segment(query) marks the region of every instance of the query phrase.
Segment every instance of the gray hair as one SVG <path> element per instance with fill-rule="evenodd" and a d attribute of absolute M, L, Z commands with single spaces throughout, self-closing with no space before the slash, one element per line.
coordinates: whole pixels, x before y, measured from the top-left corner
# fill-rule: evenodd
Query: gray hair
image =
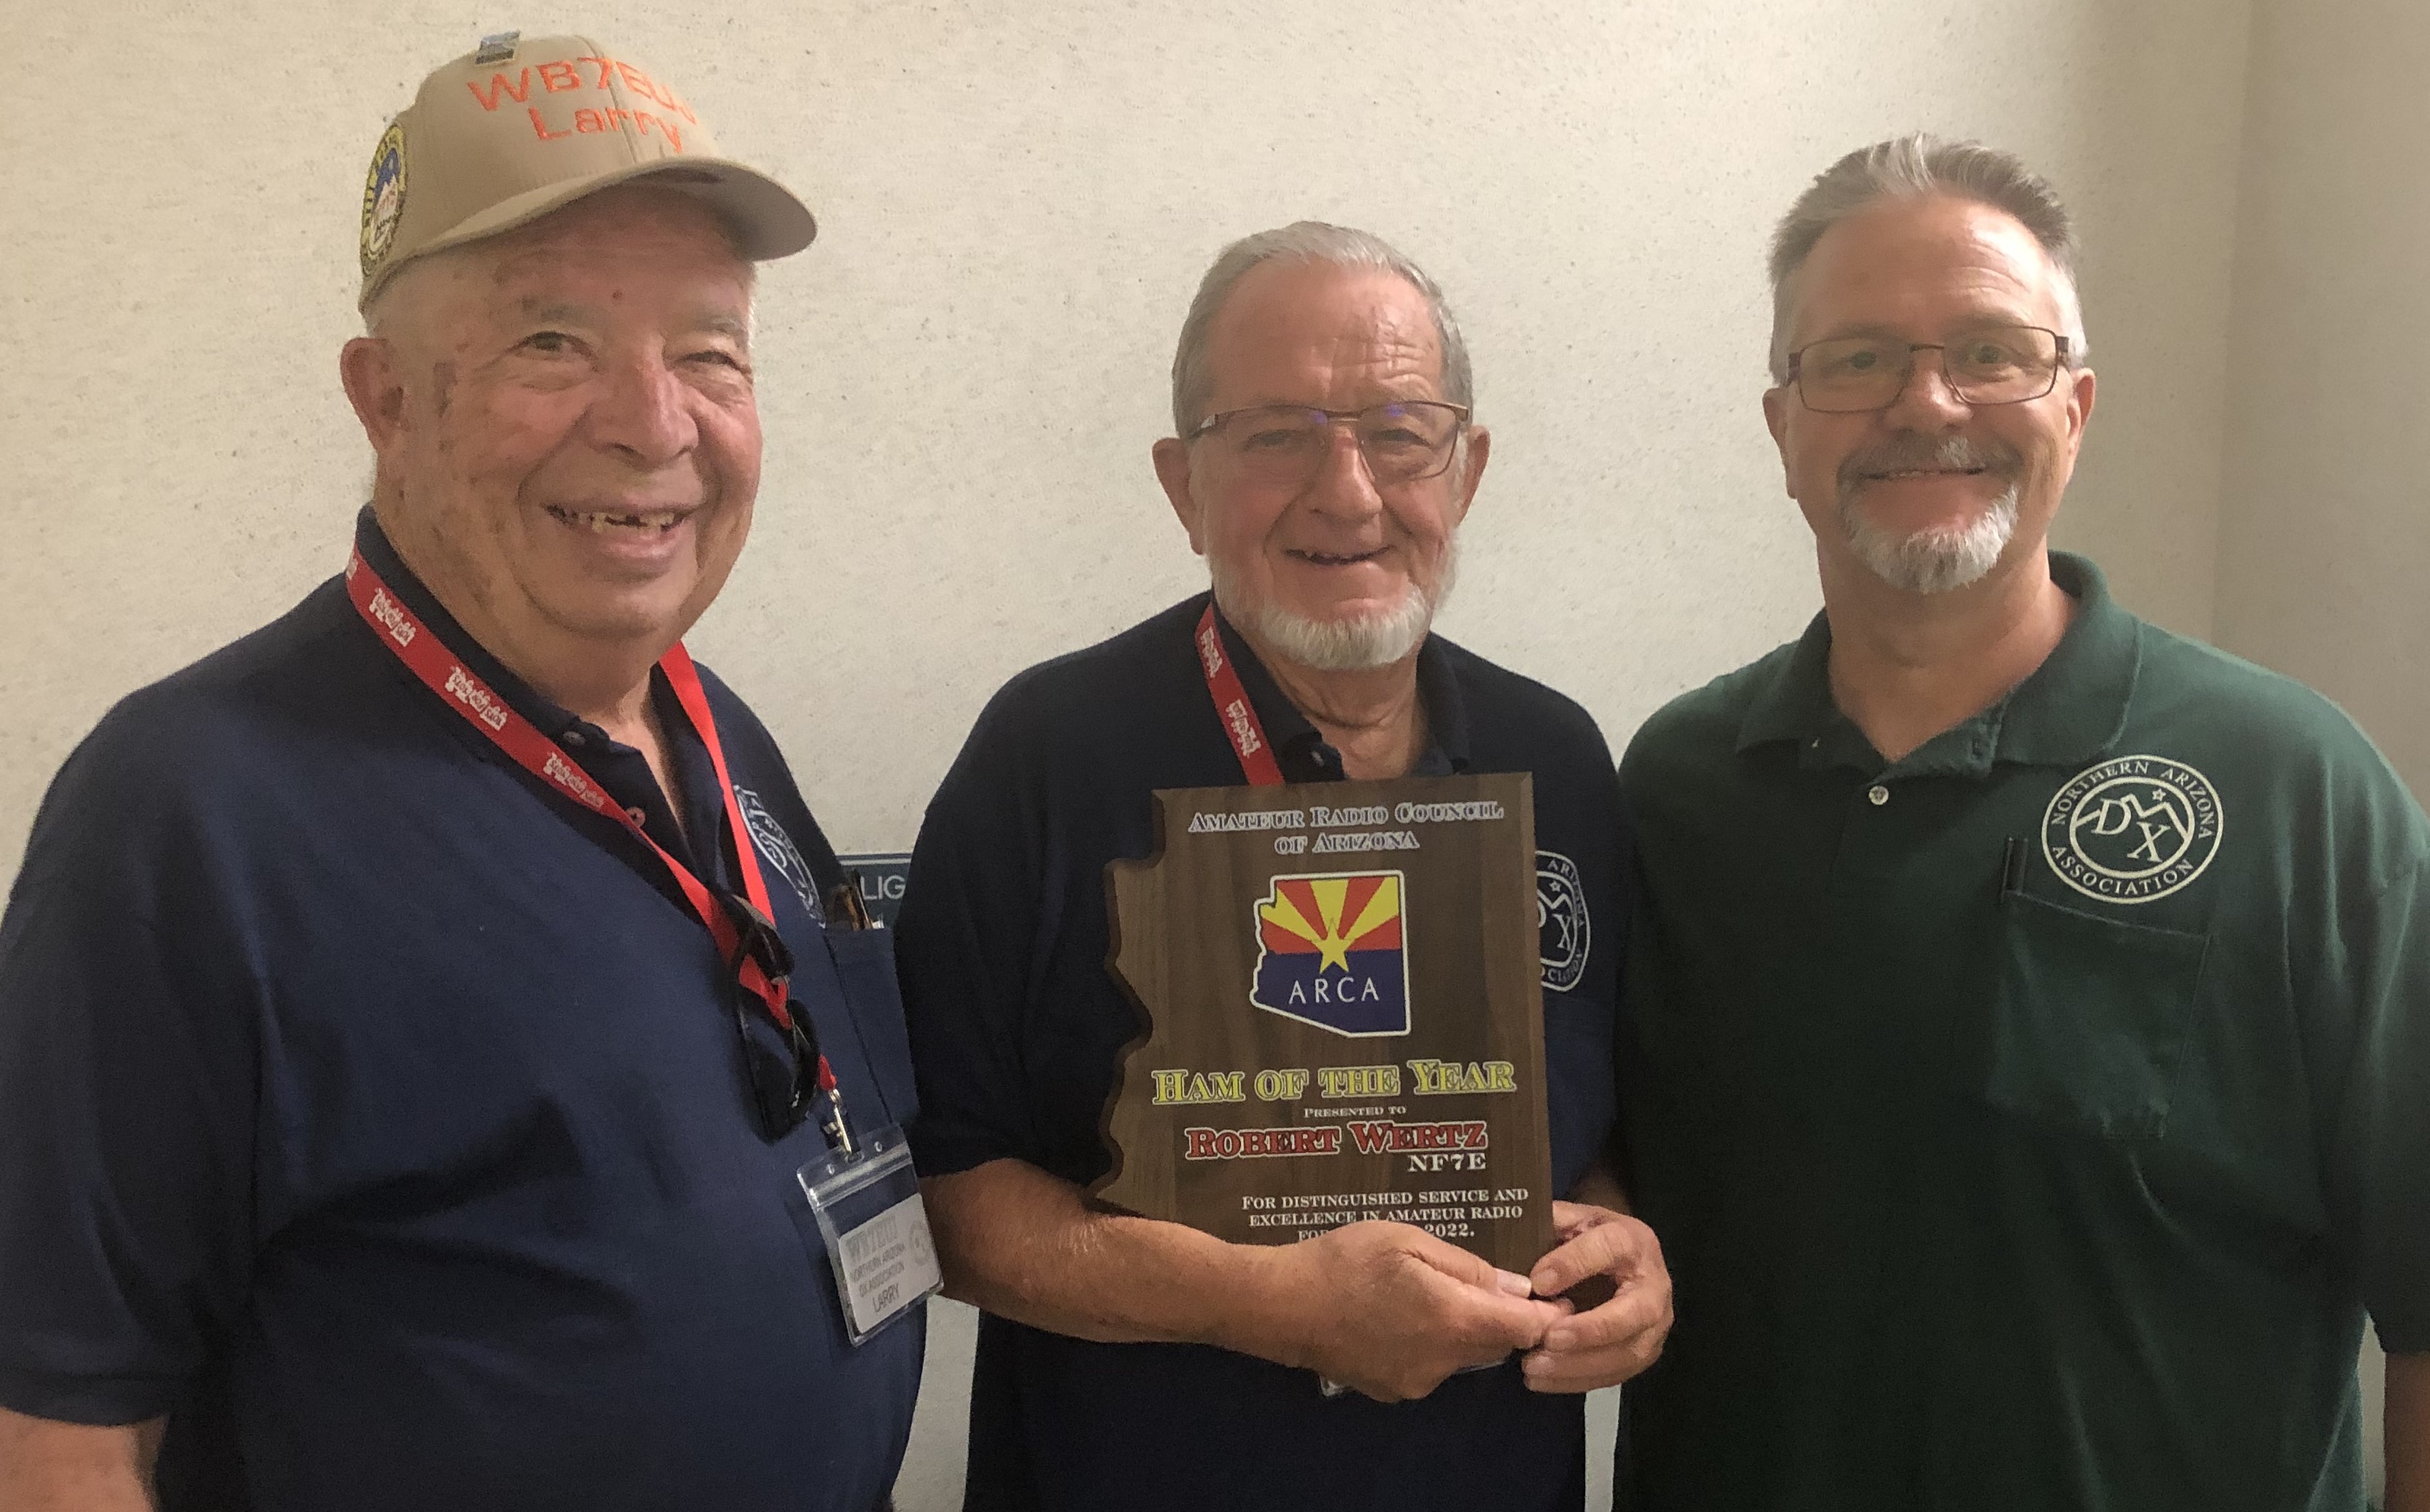
<path fill-rule="evenodd" d="M 1822 237 L 1835 224 L 1883 199 L 1942 196 L 1975 201 L 2009 214 L 2033 235 L 2059 274 L 2062 321 L 2069 325 L 2071 365 L 2082 365 L 2087 350 L 2077 282 L 2079 248 L 2071 216 L 2050 183 L 2011 154 L 1973 141 L 1951 141 L 1921 132 L 1878 142 L 1848 154 L 1815 179 L 1780 221 L 1773 237 L 1769 267 L 1774 306 L 1770 364 L 1775 383 L 1788 381 L 1788 345 L 1793 310 L 1790 282 Z"/>
<path fill-rule="evenodd" d="M 1384 270 L 1402 277 L 1424 297 L 1434 321 L 1441 352 L 1441 383 L 1445 400 L 1465 407 L 1473 404 L 1473 377 L 1469 356 L 1456 322 L 1436 282 L 1412 260 L 1372 233 L 1314 221 L 1305 221 L 1241 238 L 1223 249 L 1204 276 L 1182 325 L 1173 367 L 1173 400 L 1175 435 L 1185 437 L 1204 416 L 1214 384 L 1207 364 L 1207 347 L 1214 320 L 1239 281 L 1258 265 L 1274 260 L 1324 263 L 1345 268 Z"/>

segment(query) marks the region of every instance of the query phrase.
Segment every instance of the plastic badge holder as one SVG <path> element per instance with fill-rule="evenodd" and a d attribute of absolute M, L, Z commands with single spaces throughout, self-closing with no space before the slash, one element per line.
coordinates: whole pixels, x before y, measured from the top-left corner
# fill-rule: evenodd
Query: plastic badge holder
<path fill-rule="evenodd" d="M 890 1126 L 867 1134 L 851 1154 L 832 1150 L 802 1167 L 797 1174 L 824 1241 L 850 1339 L 857 1347 L 941 1287 L 941 1277 L 907 1145 L 899 1128 Z"/>

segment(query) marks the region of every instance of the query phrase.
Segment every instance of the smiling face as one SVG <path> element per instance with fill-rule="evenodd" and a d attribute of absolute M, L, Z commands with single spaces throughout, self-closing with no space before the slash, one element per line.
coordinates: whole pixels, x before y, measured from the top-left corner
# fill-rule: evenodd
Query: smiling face
<path fill-rule="evenodd" d="M 1430 478 L 1376 488 L 1349 426 L 1337 425 L 1327 454 L 1306 482 L 1278 483 L 1248 476 L 1226 431 L 1157 444 L 1159 478 L 1196 551 L 1207 557 L 1223 612 L 1267 652 L 1320 671 L 1383 665 L 1413 654 L 1450 585 L 1455 538 L 1486 463 L 1490 438 L 1473 427 L 1446 470 Z M 1399 401 L 1441 399 L 1441 341 L 1424 296 L 1407 281 L 1388 271 L 1279 258 L 1255 267 L 1234 287 L 1210 326 L 1207 349 L 1210 415 L 1273 403 L 1343 411 Z"/>
<path fill-rule="evenodd" d="M 527 679 L 582 682 L 569 663 L 645 669 L 691 626 L 720 590 L 746 538 L 758 479 L 760 444 L 749 348 L 751 275 L 712 214 L 694 200 L 665 190 L 633 186 L 591 195 L 521 230 L 410 267 L 383 299 L 379 335 L 350 344 L 345 360 L 349 391 L 379 454 L 378 517 L 401 554 L 474 636 Z"/>
<path fill-rule="evenodd" d="M 1969 407 L 1950 391 L 1935 351 L 1922 351 L 1900 396 L 1887 409 L 1826 414 L 1806 407 L 1793 383 L 1766 393 L 1764 407 L 1791 495 L 1815 531 L 1826 578 L 1856 569 L 1912 594 L 1952 591 L 2039 551 L 2072 472 L 2092 404 L 2095 380 L 2089 370 L 2062 368 L 2049 395 L 2018 403 Z M 1883 200 L 1830 227 L 1794 274 L 1790 349 L 1835 338 L 1874 336 L 1922 345 L 1989 325 L 2028 325 L 2073 335 L 2077 322 L 2065 278 L 2025 227 L 2005 212 L 1972 201 L 1936 196 Z"/>

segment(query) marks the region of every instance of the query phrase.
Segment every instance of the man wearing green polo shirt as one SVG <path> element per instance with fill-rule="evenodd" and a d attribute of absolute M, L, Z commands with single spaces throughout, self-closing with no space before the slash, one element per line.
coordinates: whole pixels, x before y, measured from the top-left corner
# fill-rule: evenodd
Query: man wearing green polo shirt
<path fill-rule="evenodd" d="M 1624 1062 L 1635 1197 L 1671 1258 L 1677 1317 L 1665 1359 L 1631 1387 L 1635 1506 L 1652 1511 L 2283 1512 L 2363 1505 L 2356 1353 L 2367 1313 L 2388 1349 L 2388 1512 L 2430 1512 L 2430 825 L 2384 761 L 2342 713 L 2300 686 L 2142 623 L 2112 601 L 2090 562 L 2047 550 L 2046 537 L 2093 407 L 2069 221 L 2047 185 L 2003 153 L 1911 137 L 1856 152 L 1821 176 L 1782 223 L 1774 249 L 1773 386 L 1763 400 L 1790 493 L 1815 533 L 1824 607 L 1802 640 L 1671 704 L 1640 731 L 1622 765 L 1649 888 Z"/>

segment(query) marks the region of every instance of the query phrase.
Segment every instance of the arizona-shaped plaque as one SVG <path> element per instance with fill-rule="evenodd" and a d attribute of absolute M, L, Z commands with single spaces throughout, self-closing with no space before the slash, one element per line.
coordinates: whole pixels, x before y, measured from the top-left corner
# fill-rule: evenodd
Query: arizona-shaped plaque
<path fill-rule="evenodd" d="M 1246 1243 L 1289 1243 L 1363 1218 L 1408 1221 L 1512 1271 L 1525 1273 L 1553 1242 L 1531 777 L 1521 773 L 1157 791 L 1155 855 L 1109 864 L 1110 970 L 1141 1010 L 1145 1034 L 1125 1050 L 1105 1119 L 1114 1167 L 1091 1190 L 1106 1204 Z"/>

